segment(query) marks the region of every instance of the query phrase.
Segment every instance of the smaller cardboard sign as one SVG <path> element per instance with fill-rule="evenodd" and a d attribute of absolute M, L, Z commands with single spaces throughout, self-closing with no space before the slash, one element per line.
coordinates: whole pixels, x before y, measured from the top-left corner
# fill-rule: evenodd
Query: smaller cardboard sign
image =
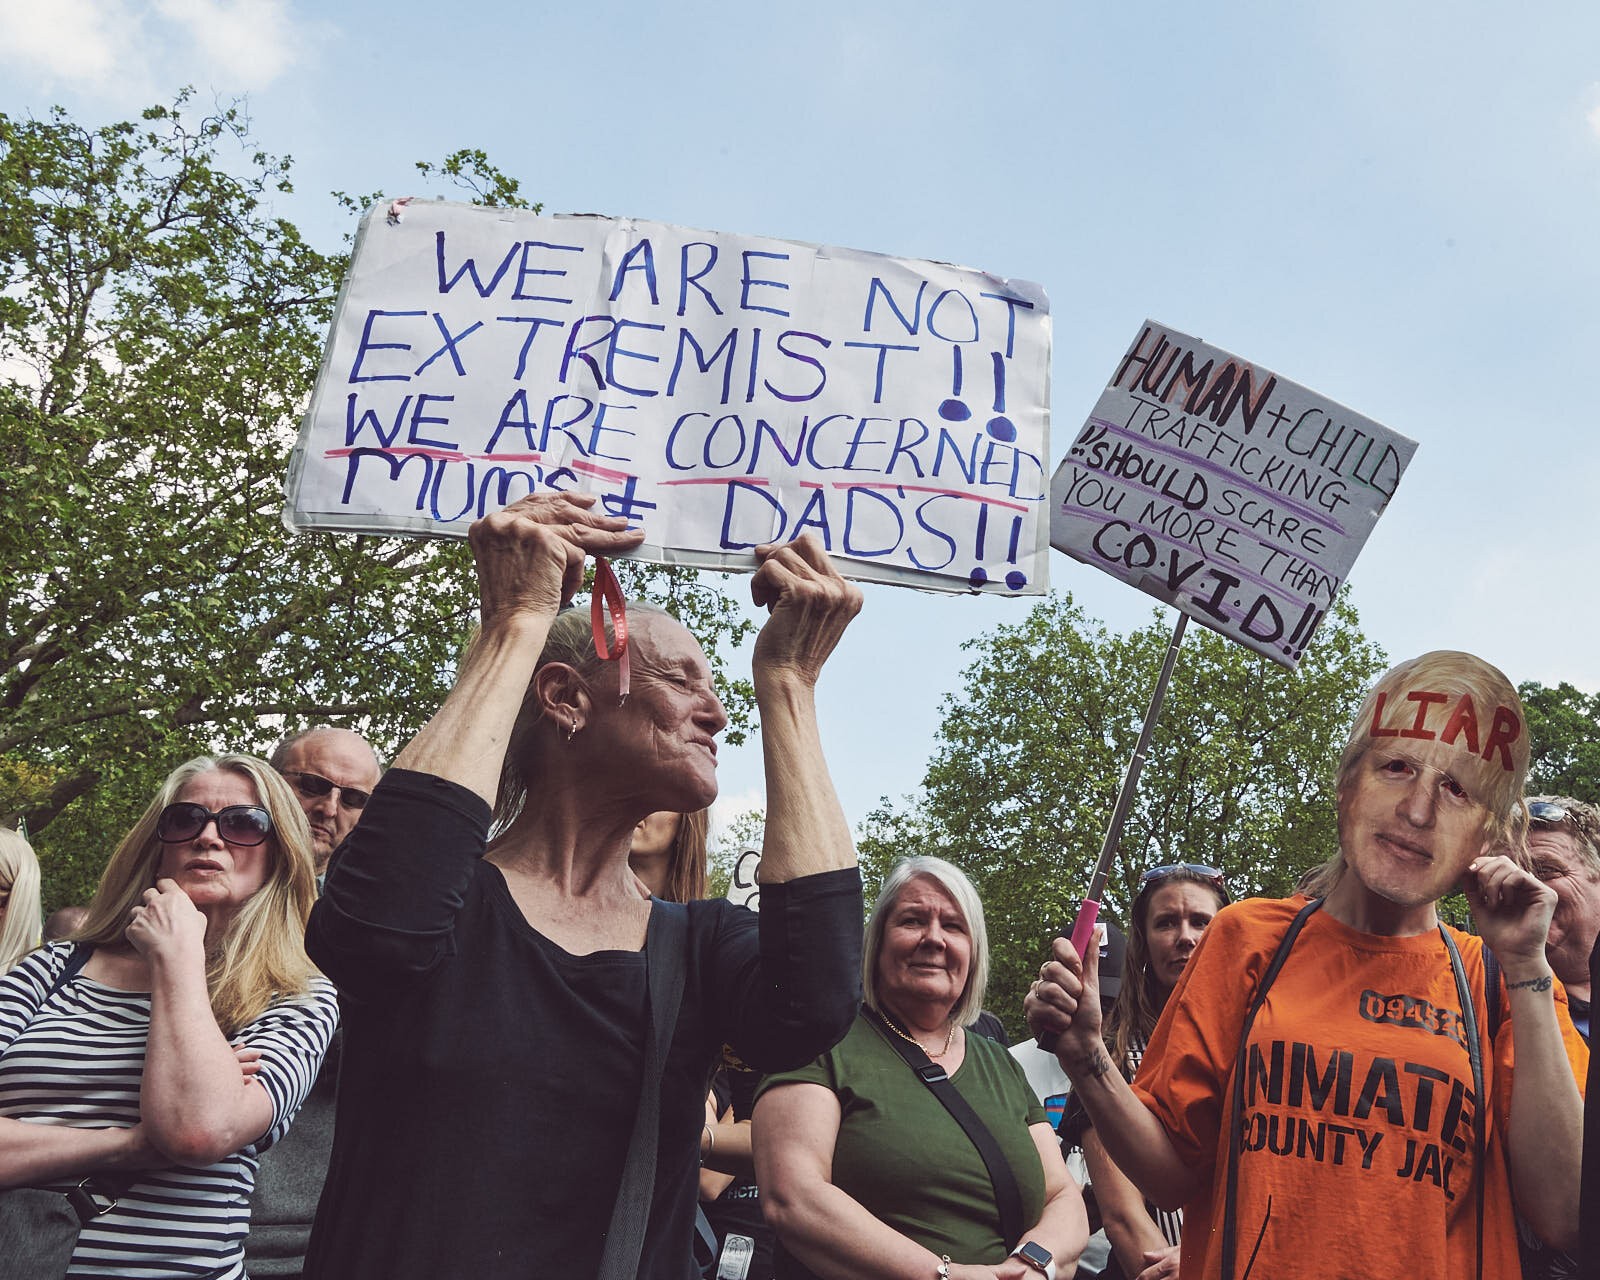
<path fill-rule="evenodd" d="M 1051 545 L 1183 611 L 1196 620 L 1291 669 L 1296 666 L 1412 458 L 1415 442 L 1269 370 L 1148 319 L 1119 364 L 1052 481 Z"/>

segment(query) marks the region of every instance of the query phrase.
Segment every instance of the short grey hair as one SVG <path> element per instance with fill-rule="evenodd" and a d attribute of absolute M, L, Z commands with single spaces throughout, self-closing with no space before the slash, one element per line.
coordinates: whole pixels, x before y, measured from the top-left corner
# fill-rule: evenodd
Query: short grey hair
<path fill-rule="evenodd" d="M 904 889 L 917 877 L 932 880 L 949 895 L 965 919 L 972 946 L 972 955 L 966 985 L 952 1012 L 956 1025 L 971 1026 L 982 1011 L 991 966 L 982 902 L 970 879 L 956 865 L 936 856 L 919 855 L 898 858 L 884 881 L 867 922 L 863 947 L 862 987 L 867 1004 L 880 1009 L 876 977 L 877 960 L 887 927 L 888 917 Z"/>
<path fill-rule="evenodd" d="M 1556 832 L 1564 830 L 1574 836 L 1579 854 L 1592 876 L 1600 872 L 1600 808 L 1570 796 L 1554 795 L 1528 796 L 1529 803 L 1553 803 L 1566 811 L 1566 817 L 1563 821 L 1555 823 L 1537 818 L 1531 820 L 1532 829 Z"/>
<path fill-rule="evenodd" d="M 267 760 L 272 768 L 281 772 L 289 752 L 295 745 L 316 734 L 333 730 L 340 730 L 343 726 L 319 725 L 285 737 L 276 744 Z M 380 775 L 384 772 L 385 767 L 382 759 L 370 742 L 362 735 L 352 730 L 346 730 L 361 739 L 372 753 L 375 764 Z"/>

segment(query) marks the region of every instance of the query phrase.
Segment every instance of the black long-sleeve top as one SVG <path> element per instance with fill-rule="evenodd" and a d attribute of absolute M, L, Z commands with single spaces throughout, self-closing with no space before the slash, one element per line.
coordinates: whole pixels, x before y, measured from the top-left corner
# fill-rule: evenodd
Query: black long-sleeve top
<path fill-rule="evenodd" d="M 616 1194 L 642 1076 L 647 1007 L 644 951 L 571 955 L 536 931 L 517 908 L 498 868 L 483 859 L 490 813 L 480 796 L 432 775 L 391 769 L 333 862 L 309 927 L 306 949 L 340 990 L 345 1030 L 335 1147 L 307 1258 L 306 1275 L 328 1280 L 594 1276 Z M 694 1274 L 691 1251 L 699 1139 L 709 1071 L 724 1042 L 758 1070 L 790 1069 L 829 1049 L 847 1031 L 859 1000 L 861 897 L 859 873 L 850 868 L 763 887 L 760 917 L 721 899 L 689 904 L 689 944 L 684 995 L 662 1081 L 658 1172 L 639 1276 L 655 1280 L 685 1280 Z"/>

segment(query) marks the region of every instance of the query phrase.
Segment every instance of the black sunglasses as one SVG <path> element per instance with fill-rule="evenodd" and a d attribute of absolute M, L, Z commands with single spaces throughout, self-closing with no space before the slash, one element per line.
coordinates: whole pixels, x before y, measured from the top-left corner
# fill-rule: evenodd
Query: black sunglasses
<path fill-rule="evenodd" d="M 363 810 L 370 798 L 370 792 L 360 789 L 341 786 L 318 774 L 296 770 L 279 770 L 288 779 L 298 792 L 309 798 L 320 798 L 327 795 L 332 790 L 338 790 L 338 802 L 342 808 L 354 811 Z"/>
<path fill-rule="evenodd" d="M 1142 896 L 1150 888 L 1172 877 L 1185 874 L 1195 879 L 1201 880 L 1214 886 L 1222 897 L 1224 904 L 1232 903 L 1223 873 L 1220 869 L 1202 864 L 1178 863 L 1149 869 L 1141 875 L 1138 896 Z"/>
<path fill-rule="evenodd" d="M 210 811 L 203 805 L 191 802 L 176 802 L 165 807 L 157 819 L 156 836 L 162 843 L 182 843 L 198 837 L 212 821 L 216 822 L 218 834 L 226 842 L 246 847 L 260 845 L 273 831 L 272 817 L 264 807 L 248 805 L 227 806 L 216 812 Z"/>

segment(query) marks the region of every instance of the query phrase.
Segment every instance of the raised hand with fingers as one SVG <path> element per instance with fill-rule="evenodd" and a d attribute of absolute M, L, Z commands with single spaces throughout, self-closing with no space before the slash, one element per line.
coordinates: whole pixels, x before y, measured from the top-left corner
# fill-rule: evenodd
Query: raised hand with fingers
<path fill-rule="evenodd" d="M 472 524 L 468 537 L 477 564 L 482 621 L 485 629 L 521 615 L 550 618 L 581 589 L 586 555 L 613 555 L 631 550 L 643 542 L 643 531 L 628 529 L 626 520 L 596 511 L 594 495 L 572 492 L 532 494 Z"/>
<path fill-rule="evenodd" d="M 754 604 L 768 608 L 770 617 L 762 628 L 755 647 L 753 673 L 759 691 L 764 679 L 791 677 L 806 687 L 814 687 L 820 670 L 863 603 L 861 589 L 841 576 L 816 535 L 809 532 L 787 544 L 766 544 L 755 549 L 761 564 L 751 583 Z"/>
<path fill-rule="evenodd" d="M 130 944 L 148 959 L 169 961 L 186 955 L 198 956 L 203 970 L 207 919 L 173 879 L 161 878 L 154 887 L 145 891 L 140 905 L 133 908 L 125 936 Z"/>
<path fill-rule="evenodd" d="M 1479 857 L 1470 864 L 1462 882 L 1480 934 L 1496 954 L 1507 973 L 1516 976 L 1524 966 L 1546 970 L 1545 945 L 1557 898 L 1556 891 L 1503 855 Z"/>
<path fill-rule="evenodd" d="M 1053 944 L 1053 958 L 1044 964 L 1023 1005 L 1029 1028 L 1042 1044 L 1049 1044 L 1069 1074 L 1105 1052 L 1101 1039 L 1102 1019 L 1099 998 L 1099 946 L 1090 945 L 1086 965 L 1066 937 L 1057 937 Z"/>

